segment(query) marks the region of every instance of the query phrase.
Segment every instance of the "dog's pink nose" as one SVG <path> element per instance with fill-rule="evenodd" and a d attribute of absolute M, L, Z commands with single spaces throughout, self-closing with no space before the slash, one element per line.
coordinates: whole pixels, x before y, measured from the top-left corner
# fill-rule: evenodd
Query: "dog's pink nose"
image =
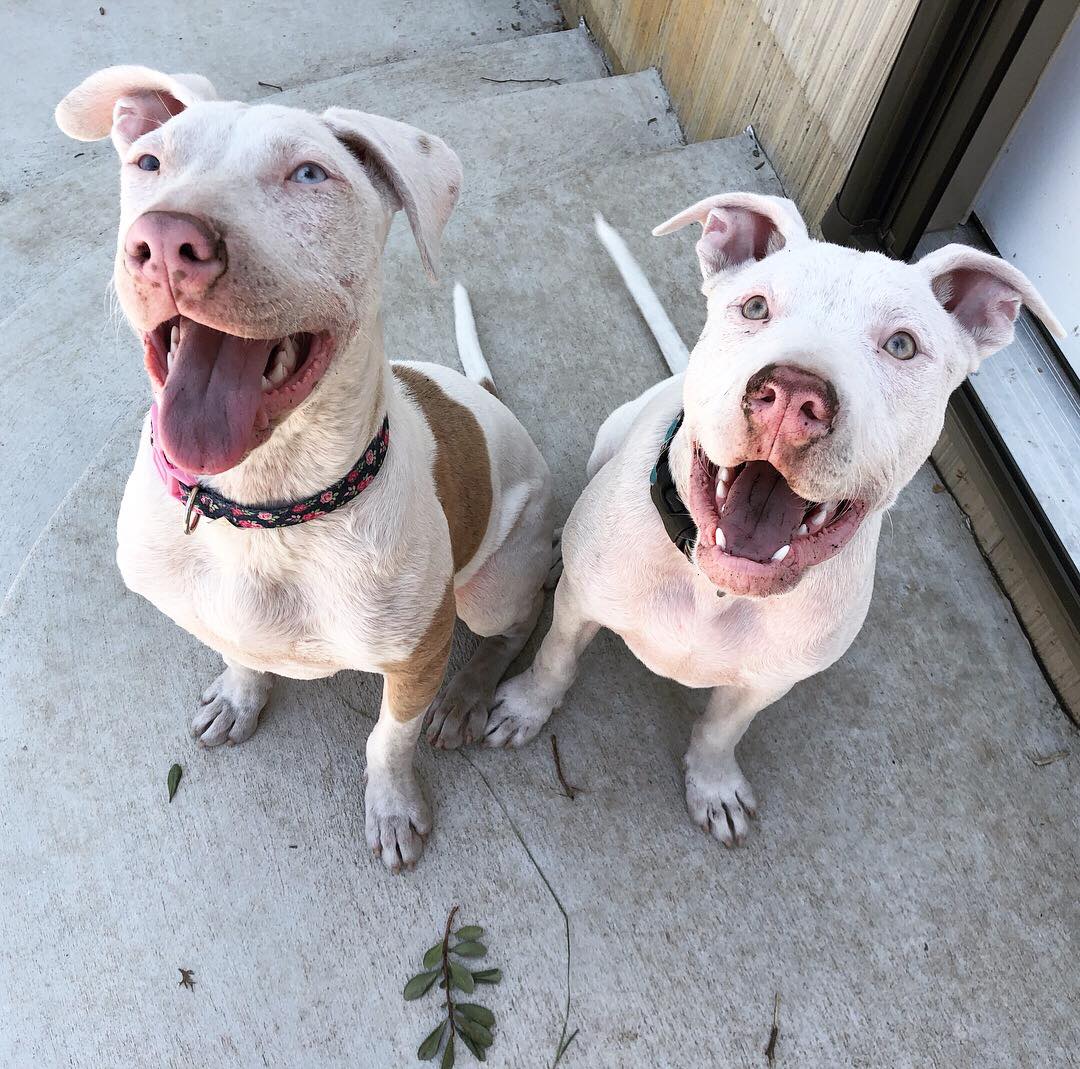
<path fill-rule="evenodd" d="M 749 379 L 744 397 L 744 409 L 750 422 L 759 433 L 794 446 L 807 444 L 823 437 L 830 432 L 839 407 L 835 389 L 830 382 L 812 373 L 790 365 L 768 365 Z"/>
<path fill-rule="evenodd" d="M 124 249 L 127 268 L 133 277 L 157 283 L 168 281 L 174 291 L 181 290 L 187 294 L 203 293 L 226 270 L 226 253 L 224 241 L 212 226 L 205 221 L 188 214 L 164 211 L 151 211 L 143 214 L 131 225 L 125 238 Z"/>

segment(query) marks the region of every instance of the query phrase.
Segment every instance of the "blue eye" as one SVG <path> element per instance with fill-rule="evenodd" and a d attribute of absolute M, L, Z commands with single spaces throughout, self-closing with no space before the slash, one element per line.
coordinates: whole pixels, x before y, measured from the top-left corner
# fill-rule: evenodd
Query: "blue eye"
<path fill-rule="evenodd" d="M 884 347 L 887 352 L 898 360 L 910 360 L 916 355 L 917 349 L 916 342 L 908 332 L 897 332 L 885 342 Z"/>
<path fill-rule="evenodd" d="M 289 180 L 301 184 L 319 184 L 326 180 L 328 176 L 322 167 L 312 162 L 306 162 L 298 166 L 294 172 L 290 175 Z"/>
<path fill-rule="evenodd" d="M 156 156 L 149 154 L 144 154 L 136 161 L 139 168 L 145 171 L 153 172 L 160 170 L 160 161 Z"/>
<path fill-rule="evenodd" d="M 769 315 L 769 310 L 767 302 L 764 296 L 756 295 L 748 299 L 743 305 L 741 310 L 744 318 L 759 321 L 768 319 Z"/>

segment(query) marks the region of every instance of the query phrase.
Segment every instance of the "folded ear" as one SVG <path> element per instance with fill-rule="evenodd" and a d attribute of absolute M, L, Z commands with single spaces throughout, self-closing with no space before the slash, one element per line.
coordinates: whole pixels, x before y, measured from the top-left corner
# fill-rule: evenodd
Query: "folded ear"
<path fill-rule="evenodd" d="M 759 260 L 790 244 L 809 240 L 806 226 L 794 203 L 789 199 L 763 195 L 736 192 L 714 196 L 701 200 L 655 228 L 652 233 L 657 236 L 670 233 L 697 221 L 704 229 L 696 248 L 703 277 L 708 280 L 718 273 L 734 269 L 751 260 Z"/>
<path fill-rule="evenodd" d="M 119 153 L 124 153 L 133 141 L 198 101 L 216 99 L 216 92 L 208 79 L 196 74 L 165 74 L 140 66 L 113 66 L 92 74 L 61 100 L 55 111 L 56 123 L 65 134 L 81 141 L 100 140 L 110 135 Z"/>
<path fill-rule="evenodd" d="M 460 159 L 441 139 L 408 125 L 387 118 L 358 111 L 334 107 L 324 113 L 323 118 L 337 138 L 366 166 L 380 176 L 392 194 L 391 211 L 403 208 L 411 226 L 425 269 L 433 280 L 437 274 L 439 245 L 442 232 L 458 198 L 463 177 Z"/>
<path fill-rule="evenodd" d="M 1032 284 L 1023 273 L 1000 257 L 960 244 L 950 244 L 923 257 L 916 265 L 927 277 L 936 298 L 973 340 L 977 351 L 976 364 L 1013 341 L 1015 322 L 1024 303 L 1055 337 L 1064 338 L 1064 330 Z"/>

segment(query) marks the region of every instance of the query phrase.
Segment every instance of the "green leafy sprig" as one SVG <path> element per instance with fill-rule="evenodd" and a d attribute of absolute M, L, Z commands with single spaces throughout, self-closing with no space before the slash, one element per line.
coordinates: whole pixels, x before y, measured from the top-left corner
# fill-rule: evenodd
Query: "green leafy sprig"
<path fill-rule="evenodd" d="M 459 1039 L 479 1061 L 485 1062 L 487 1049 L 492 1045 L 495 1016 L 489 1008 L 470 1002 L 456 1002 L 452 994 L 456 990 L 471 995 L 478 984 L 497 984 L 503 976 L 499 968 L 491 968 L 474 971 L 455 959 L 477 959 L 487 954 L 487 948 L 479 941 L 483 934 L 482 927 L 468 925 L 452 930 L 459 907 L 455 905 L 449 913 L 443 939 L 425 951 L 423 960 L 424 970 L 408 980 L 402 993 L 407 1001 L 419 999 L 437 983 L 445 992 L 445 1018 L 424 1038 L 417 1051 L 417 1057 L 424 1061 L 434 1060 L 442 1049 L 440 1069 L 452 1069 L 455 1063 L 455 1039 Z M 453 946 L 450 942 L 452 933 L 456 941 Z"/>

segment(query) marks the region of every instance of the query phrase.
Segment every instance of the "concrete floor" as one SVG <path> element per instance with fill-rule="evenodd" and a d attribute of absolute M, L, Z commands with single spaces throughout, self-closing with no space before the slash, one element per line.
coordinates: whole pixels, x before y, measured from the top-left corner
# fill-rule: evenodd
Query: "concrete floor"
<path fill-rule="evenodd" d="M 119 333 L 106 361 L 76 346 L 78 329 L 106 333 L 99 294 L 107 278 L 111 223 L 78 203 L 52 211 L 70 231 L 98 226 L 102 241 L 62 274 L 38 274 L 25 250 L 11 289 L 45 337 L 72 354 L 70 379 L 46 365 L 20 381 L 39 398 L 41 472 L 54 472 L 55 516 L 41 505 L 0 620 L 0 1066 L 393 1066 L 414 1064 L 416 1046 L 436 1022 L 433 997 L 405 1004 L 400 991 L 455 904 L 488 931 L 489 959 L 506 978 L 482 994 L 501 1020 L 489 1063 L 519 1069 L 551 1065 L 565 1019 L 578 1033 L 561 1066 L 763 1066 L 776 993 L 781 995 L 777 1066 L 1057 1067 L 1077 1064 L 1080 1028 L 1076 733 L 1057 705 L 954 503 L 925 469 L 901 498 L 882 534 L 877 592 L 865 630 L 847 657 L 757 719 L 741 747 L 742 764 L 764 805 L 748 847 L 729 853 L 691 825 L 683 807 L 679 762 L 704 696 L 652 676 L 609 634 L 587 651 L 578 681 L 551 727 L 522 752 L 440 754 L 422 746 L 417 765 L 435 808 L 436 830 L 417 872 L 393 880 L 366 854 L 361 803 L 364 740 L 378 702 L 378 680 L 353 673 L 317 683 L 281 682 L 253 740 L 226 753 L 195 750 L 186 725 L 199 688 L 216 673 L 216 657 L 123 587 L 113 563 L 113 523 L 145 399 L 135 347 Z M 440 97 L 427 114 L 480 171 L 447 235 L 444 284 L 427 286 L 405 229 L 396 227 L 387 252 L 386 338 L 392 355 L 454 363 L 448 281 L 458 276 L 471 288 L 481 339 L 503 394 L 537 440 L 556 473 L 563 512 L 580 489 L 590 439 L 606 412 L 660 377 L 663 364 L 590 227 L 598 207 L 624 233 L 688 342 L 704 318 L 689 232 L 656 241 L 648 229 L 687 202 L 720 188 L 779 189 L 744 138 L 681 148 L 653 82 L 596 82 L 595 57 L 536 37 L 569 84 L 459 105 Z M 548 736 L 556 732 L 567 778 L 584 791 L 572 801 L 559 794 Z M 23 225 L 32 188 L 4 206 L 3 239 Z M 166 803 L 165 774 L 174 761 L 185 767 L 177 798 Z M 76 405 L 98 387 L 106 416 Z M 195 970 L 195 991 L 178 987 L 180 967 Z M 494 115 L 503 141 L 485 149 Z M 1070 756 L 1042 766 L 1034 759 L 1064 750 Z M 15 464 L 4 484 L 22 490 Z"/>

